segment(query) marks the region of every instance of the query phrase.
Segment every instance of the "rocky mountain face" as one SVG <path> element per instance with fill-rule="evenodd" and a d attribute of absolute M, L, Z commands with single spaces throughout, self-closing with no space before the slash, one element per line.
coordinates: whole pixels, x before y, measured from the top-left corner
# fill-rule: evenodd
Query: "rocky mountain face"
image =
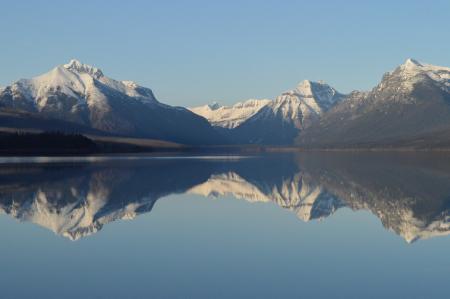
<path fill-rule="evenodd" d="M 84 64 L 76 60 L 72 60 L 67 64 L 58 66 L 47 73 L 31 79 L 22 79 L 0 90 L 0 109 L 3 117 L 0 118 L 0 126 L 23 128 L 25 127 L 34 128 L 48 127 L 55 124 L 54 130 L 66 130 L 101 133 L 118 136 L 139 137 L 157 139 L 189 144 L 216 144 L 221 142 L 217 134 L 205 119 L 182 107 L 173 107 L 158 102 L 150 89 L 141 86 L 131 81 L 118 81 L 105 76 L 100 69 Z"/>
<path fill-rule="evenodd" d="M 355 148 L 392 147 L 448 147 L 450 143 L 450 68 L 435 66 L 409 59 L 393 71 L 385 74 L 381 82 L 371 92 L 353 92 L 346 99 L 335 106 L 321 116 L 320 120 L 302 132 L 297 140 L 297 144 L 303 147 Z"/>
<path fill-rule="evenodd" d="M 0 90 L 0 127 L 18 129 L 53 130 L 128 137 L 149 138 L 194 145 L 222 145 L 227 144 L 244 145 L 248 144 L 298 146 L 305 148 L 384 148 L 388 147 L 423 148 L 448 148 L 450 144 L 450 68 L 431 65 L 408 59 L 405 63 L 385 75 L 377 86 L 368 92 L 355 91 L 345 96 L 323 82 L 302 81 L 295 89 L 283 93 L 274 100 L 250 100 L 230 106 L 208 105 L 188 109 L 168 106 L 159 102 L 151 90 L 130 81 L 118 81 L 105 76 L 101 70 L 74 60 L 59 66 L 47 73 L 31 79 L 22 79 Z"/>
<path fill-rule="evenodd" d="M 239 102 L 232 106 L 222 106 L 215 102 L 213 104 L 201 106 L 199 107 L 189 108 L 191 111 L 205 118 L 214 126 L 228 129 L 232 129 L 237 127 L 254 115 L 262 108 L 271 102 L 270 100 L 266 99 L 259 100 L 257 99 L 251 99 L 244 102 Z"/>
<path fill-rule="evenodd" d="M 450 68 L 431 65 L 409 59 L 394 70 L 385 74 L 379 84 L 370 91 L 355 91 L 345 95 L 341 94 L 327 84 L 320 82 L 303 81 L 295 89 L 282 94 L 272 101 L 266 100 L 250 113 L 246 113 L 244 118 L 239 116 L 239 122 L 231 125 L 216 121 L 221 118 L 223 108 L 208 109 L 204 107 L 191 110 L 204 116 L 215 126 L 221 128 L 221 133 L 237 144 L 292 145 L 308 148 L 387 148 L 391 147 L 420 148 L 448 148 L 450 144 Z M 230 108 L 226 118 L 231 119 L 239 115 Z"/>
<path fill-rule="evenodd" d="M 323 82 L 314 82 L 306 80 L 300 83 L 295 89 L 285 92 L 272 101 L 268 100 L 252 100 L 229 107 L 221 106 L 203 106 L 190 109 L 192 111 L 208 119 L 211 124 L 221 129 L 221 133 L 234 143 L 241 144 L 262 144 L 285 145 L 293 144 L 294 138 L 298 135 L 300 131 L 309 126 L 316 121 L 326 111 L 342 100 L 344 96 L 328 85 Z"/>
<path fill-rule="evenodd" d="M 344 96 L 328 85 L 322 82 L 313 82 L 306 80 L 300 83 L 294 90 L 288 91 L 278 96 L 275 100 L 264 107 L 257 113 L 239 126 L 231 134 L 232 138 L 238 143 L 285 145 L 292 145 L 295 137 L 304 129 L 308 127 L 318 119 L 322 113 L 329 109 L 344 98 Z"/>

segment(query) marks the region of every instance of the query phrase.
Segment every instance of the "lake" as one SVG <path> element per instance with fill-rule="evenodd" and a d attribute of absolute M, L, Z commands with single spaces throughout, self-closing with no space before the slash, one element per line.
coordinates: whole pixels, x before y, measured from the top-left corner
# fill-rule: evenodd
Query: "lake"
<path fill-rule="evenodd" d="M 1 298 L 358 298 L 419 298 L 446 297 L 450 265 L 450 155 L 435 153 L 324 153 L 277 154 L 238 156 L 185 156 L 175 157 L 131 156 L 0 158 L 0 165 L 0 274 Z"/>

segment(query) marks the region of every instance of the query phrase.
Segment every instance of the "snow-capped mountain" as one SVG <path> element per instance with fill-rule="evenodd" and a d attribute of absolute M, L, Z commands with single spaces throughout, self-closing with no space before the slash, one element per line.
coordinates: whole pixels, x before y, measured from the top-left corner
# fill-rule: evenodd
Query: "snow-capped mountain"
<path fill-rule="evenodd" d="M 450 147 L 450 68 L 423 63 L 413 59 L 407 59 L 402 65 L 384 75 L 382 80 L 371 92 L 355 91 L 347 95 L 342 94 L 323 82 L 302 81 L 295 89 L 285 92 L 272 101 L 245 112 L 231 107 L 207 106 L 198 107 L 191 110 L 208 119 L 214 125 L 224 129 L 219 132 L 237 144 L 256 144 L 291 145 L 295 144 L 306 147 Z"/>
<path fill-rule="evenodd" d="M 327 84 L 321 81 L 315 82 L 304 80 L 298 84 L 296 88 L 283 93 L 274 100 L 250 100 L 230 106 L 221 106 L 216 103 L 198 107 L 190 108 L 191 111 L 206 118 L 212 125 L 227 130 L 220 130 L 223 136 L 226 136 L 235 143 L 242 144 L 282 144 L 287 145 L 292 144 L 301 129 L 302 130 L 318 120 L 321 115 L 342 100 L 345 96 Z"/>
<path fill-rule="evenodd" d="M 400 91 L 405 92 L 409 92 L 413 90 L 415 85 L 420 82 L 430 80 L 445 91 L 450 93 L 450 68 L 423 63 L 411 58 L 409 58 L 401 65 L 393 71 L 388 73 L 385 77 L 391 81 L 397 81 L 398 85 L 400 85 Z M 377 88 L 378 91 L 384 90 L 389 87 L 384 84 L 380 84 Z"/>
<path fill-rule="evenodd" d="M 307 147 L 388 147 L 394 146 L 415 147 L 448 147 L 450 143 L 450 94 L 450 68 L 431 65 L 419 62 L 413 59 L 407 59 L 404 63 L 391 72 L 385 74 L 379 84 L 369 92 L 353 92 L 344 100 L 322 115 L 320 122 L 316 122 L 300 134 L 297 144 Z"/>
<path fill-rule="evenodd" d="M 84 64 L 76 60 L 72 60 L 67 64 L 61 65 L 44 74 L 31 79 L 22 79 L 14 83 L 5 90 L 1 97 L 2 105 L 22 109 L 31 112 L 37 112 L 63 119 L 68 119 L 77 122 L 83 122 L 84 118 L 88 118 L 87 114 L 89 109 L 95 110 L 98 115 L 103 116 L 110 112 L 112 108 L 103 89 L 118 94 L 129 96 L 130 100 L 139 100 L 145 103 L 156 104 L 157 102 L 151 90 L 146 88 L 142 88 L 132 81 L 117 81 L 104 76 L 100 69 Z"/>
<path fill-rule="evenodd" d="M 322 81 L 318 82 L 313 82 L 308 80 L 304 80 L 293 90 L 285 92 L 279 96 L 262 111 L 252 119 L 254 120 L 261 118 L 274 117 L 278 117 L 286 123 L 291 123 L 297 128 L 302 129 L 310 123 L 315 120 L 324 112 L 341 100 L 344 96 Z"/>
<path fill-rule="evenodd" d="M 295 89 L 285 92 L 269 103 L 235 129 L 230 134 L 239 143 L 270 144 L 281 144 L 288 145 L 292 144 L 299 132 L 318 120 L 321 115 L 346 97 L 324 82 L 314 82 L 306 80 L 300 83 Z"/>
<path fill-rule="evenodd" d="M 18 129 L 53 130 L 125 137 L 135 137 L 157 139 L 192 145 L 225 144 L 298 145 L 302 147 L 435 147 L 450 147 L 450 68 L 425 64 L 413 59 L 407 59 L 404 64 L 385 74 L 379 84 L 369 92 L 355 91 L 345 96 L 323 82 L 302 81 L 292 90 L 283 93 L 274 100 L 250 100 L 230 106 L 221 106 L 217 103 L 188 109 L 161 104 L 155 97 L 152 91 L 131 81 L 120 81 L 109 78 L 99 69 L 74 60 L 56 67 L 49 72 L 31 79 L 23 79 L 0 89 L 0 127 Z"/>
<path fill-rule="evenodd" d="M 244 122 L 255 114 L 262 108 L 271 102 L 271 100 L 265 99 L 257 100 L 259 99 L 251 99 L 244 102 L 237 103 L 232 106 L 222 106 L 215 102 L 213 104 L 190 108 L 188 109 L 193 112 L 205 118 L 214 126 L 232 129 L 238 126 Z"/>
<path fill-rule="evenodd" d="M 42 118 L 60 120 L 114 135 L 153 138 L 183 143 L 198 144 L 220 143 L 216 133 L 204 119 L 184 108 L 166 105 L 157 101 L 152 91 L 131 81 L 118 81 L 105 76 L 101 70 L 95 67 L 84 64 L 76 60 L 72 60 L 67 64 L 61 65 L 44 74 L 31 79 L 23 79 L 16 82 L 0 91 L 0 106 L 3 110 L 25 112 Z M 63 130 L 66 128 L 56 127 L 55 130 Z M 16 119 L 18 123 L 26 120 Z"/>

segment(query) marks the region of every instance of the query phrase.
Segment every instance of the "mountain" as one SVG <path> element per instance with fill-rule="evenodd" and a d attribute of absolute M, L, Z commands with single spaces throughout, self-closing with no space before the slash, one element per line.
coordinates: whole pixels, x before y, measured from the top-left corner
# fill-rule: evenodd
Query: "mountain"
<path fill-rule="evenodd" d="M 300 131 L 306 128 L 319 119 L 322 114 L 344 98 L 344 96 L 324 82 L 313 82 L 306 80 L 300 83 L 295 89 L 285 92 L 276 98 L 275 100 L 264 107 L 257 113 L 235 129 L 231 136 L 236 138 L 238 143 L 268 144 L 281 145 L 291 145 Z"/>
<path fill-rule="evenodd" d="M 154 139 L 192 145 L 246 145 L 250 144 L 296 146 L 304 148 L 361 148 L 365 149 L 380 148 L 437 149 L 450 147 L 450 68 L 425 64 L 413 59 L 408 59 L 394 70 L 385 74 L 379 84 L 370 91 L 355 91 L 345 95 L 323 82 L 302 81 L 295 89 L 283 93 L 274 100 L 250 100 L 230 106 L 215 104 L 191 108 L 173 107 L 159 102 L 151 90 L 130 81 L 118 81 L 108 77 L 99 69 L 74 60 L 56 67 L 47 73 L 31 79 L 23 79 L 0 89 L 0 131 L 5 129 L 73 132 L 85 134 Z"/>
<path fill-rule="evenodd" d="M 39 128 L 49 123 L 55 125 L 54 130 L 70 131 L 95 132 L 118 136 L 150 138 L 170 141 L 187 144 L 202 144 L 221 143 L 219 137 L 206 120 L 182 107 L 174 107 L 158 102 L 152 91 L 131 81 L 118 81 L 105 76 L 100 69 L 84 64 L 76 60 L 71 60 L 68 64 L 57 66 L 49 72 L 31 79 L 22 79 L 0 90 L 0 111 L 4 115 L 0 119 L 0 126 Z"/>
<path fill-rule="evenodd" d="M 404 63 L 391 72 L 385 74 L 379 84 L 369 92 L 353 92 L 344 100 L 323 114 L 320 120 L 302 132 L 297 140 L 297 144 L 303 147 L 356 148 L 390 147 L 410 147 L 415 148 L 446 147 L 450 146 L 450 68 L 436 66 L 419 62 L 413 59 L 409 59 Z"/>
<path fill-rule="evenodd" d="M 306 80 L 298 84 L 295 89 L 285 92 L 272 101 L 266 100 L 252 100 L 229 107 L 217 106 L 203 106 L 190 109 L 194 112 L 205 117 L 214 126 L 225 128 L 227 130 L 220 130 L 222 134 L 235 143 L 240 144 L 261 144 L 284 145 L 292 145 L 295 138 L 299 132 L 319 119 L 322 114 L 344 98 L 344 96 L 324 82 L 314 82 Z"/>
<path fill-rule="evenodd" d="M 271 100 L 265 99 L 257 100 L 259 99 L 251 99 L 244 102 L 237 103 L 232 106 L 222 106 L 215 102 L 211 105 L 207 105 L 191 108 L 189 110 L 207 119 L 213 126 L 226 128 L 231 129 L 235 128 L 257 113 L 259 110 L 271 102 Z"/>

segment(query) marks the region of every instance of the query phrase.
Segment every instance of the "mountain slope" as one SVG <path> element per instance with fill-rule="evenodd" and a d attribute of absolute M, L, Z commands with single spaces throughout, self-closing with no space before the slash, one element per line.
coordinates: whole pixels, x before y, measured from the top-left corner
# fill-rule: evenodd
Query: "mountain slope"
<path fill-rule="evenodd" d="M 394 70 L 384 75 L 382 80 L 371 92 L 353 92 L 343 101 L 324 114 L 320 120 L 300 134 L 297 144 L 306 147 L 329 147 L 333 148 L 348 147 L 439 147 L 450 146 L 450 68 L 434 66 L 409 59 Z"/>
<path fill-rule="evenodd" d="M 23 79 L 16 82 L 0 91 L 0 110 L 5 111 L 26 112 L 34 115 L 36 119 L 43 119 L 60 120 L 99 131 L 120 136 L 143 137 L 189 144 L 203 144 L 220 143 L 218 135 L 204 119 L 184 108 L 168 106 L 157 101 L 151 90 L 130 81 L 118 81 L 107 77 L 97 68 L 83 64 L 76 60 L 72 60 L 67 64 L 58 66 L 47 73 L 31 79 Z M 64 128 L 55 127 L 54 130 L 64 130 Z"/>
<path fill-rule="evenodd" d="M 258 111 L 257 113 L 237 127 L 230 134 L 235 141 L 239 143 L 264 144 L 287 145 L 291 145 L 299 132 L 318 120 L 322 114 L 344 98 L 344 96 L 328 85 L 323 82 L 313 82 L 306 80 L 300 83 L 295 89 L 284 93 Z"/>
<path fill-rule="evenodd" d="M 266 99 L 251 99 L 244 102 L 237 103 L 232 106 L 221 106 L 215 102 L 211 105 L 207 105 L 191 108 L 189 110 L 207 119 L 213 126 L 227 128 L 232 129 L 238 126 L 244 122 L 258 112 L 258 111 L 271 102 L 270 100 Z"/>

